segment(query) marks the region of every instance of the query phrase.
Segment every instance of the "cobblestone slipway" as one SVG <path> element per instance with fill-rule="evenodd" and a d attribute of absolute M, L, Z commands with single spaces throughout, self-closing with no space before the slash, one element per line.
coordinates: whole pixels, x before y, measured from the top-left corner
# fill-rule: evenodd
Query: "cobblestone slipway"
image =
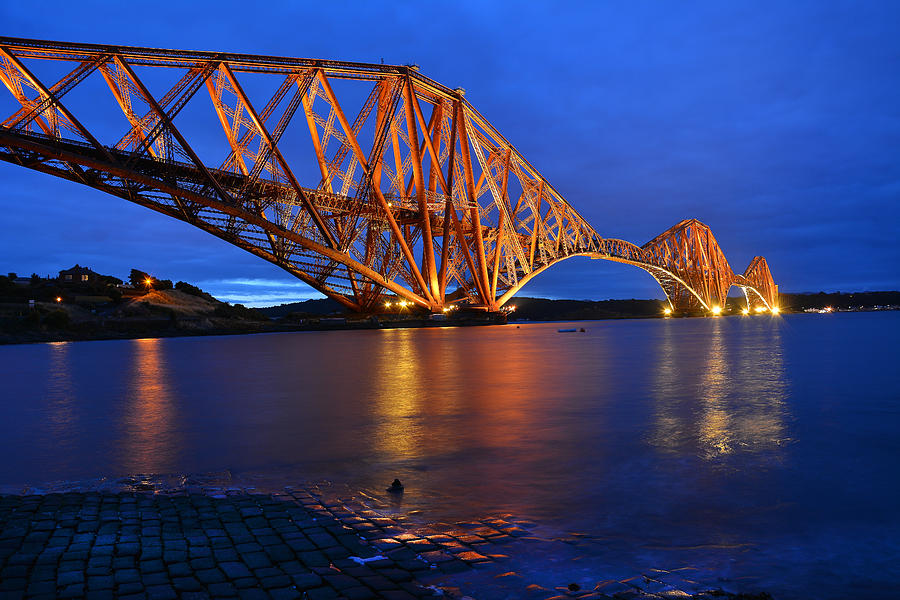
<path fill-rule="evenodd" d="M 312 486 L 275 493 L 257 493 L 254 489 L 218 488 L 142 491 L 140 483 L 130 491 L 84 491 L 0 496 L 0 599 L 103 598 L 170 600 L 181 598 L 369 599 L 408 600 L 417 598 L 478 596 L 478 590 L 449 587 L 454 575 L 475 569 L 489 569 L 504 561 L 503 545 L 515 541 L 524 542 L 529 532 L 507 516 L 439 527 L 415 528 L 407 526 L 405 516 L 390 516 L 359 500 L 343 500 Z M 719 592 L 691 595 L 678 587 L 684 580 L 671 573 L 659 572 L 623 581 L 607 581 L 590 590 L 519 585 L 520 593 L 530 598 L 694 598 L 732 595 Z M 514 573 L 501 573 L 495 577 L 520 577 Z"/>

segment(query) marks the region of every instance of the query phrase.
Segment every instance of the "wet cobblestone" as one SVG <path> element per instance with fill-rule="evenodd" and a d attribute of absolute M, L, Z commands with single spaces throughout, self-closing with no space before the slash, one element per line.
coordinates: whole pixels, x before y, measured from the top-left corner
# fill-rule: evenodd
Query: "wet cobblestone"
<path fill-rule="evenodd" d="M 256 494 L 231 489 L 225 493 L 206 493 L 81 492 L 0 496 L 0 598 L 86 598 L 124 597 L 162 599 L 226 597 L 255 598 L 426 598 L 437 593 L 415 583 L 410 566 L 425 572 L 429 567 L 413 548 L 391 543 L 407 551 L 396 557 L 385 556 L 366 539 L 386 539 L 404 532 L 398 521 L 379 514 L 359 515 L 343 505 L 323 505 L 322 499 L 306 490 L 280 494 Z"/>
<path fill-rule="evenodd" d="M 201 599 L 205 598 L 364 599 L 470 598 L 447 583 L 456 575 L 481 569 L 495 570 L 510 558 L 501 551 L 506 543 L 529 543 L 531 523 L 504 515 L 477 521 L 409 527 L 405 517 L 372 510 L 375 503 L 324 495 L 317 486 L 271 494 L 255 493 L 253 488 L 207 488 L 119 492 L 85 491 L 24 495 L 0 495 L 0 600 L 67 598 Z M 591 589 L 526 585 L 515 571 L 493 575 L 494 580 L 516 582 L 524 597 L 641 600 L 653 598 L 738 598 L 723 592 L 688 593 L 694 583 L 687 573 L 658 571 L 621 581 L 602 581 Z M 466 589 L 466 594 L 478 596 L 478 590 Z"/>

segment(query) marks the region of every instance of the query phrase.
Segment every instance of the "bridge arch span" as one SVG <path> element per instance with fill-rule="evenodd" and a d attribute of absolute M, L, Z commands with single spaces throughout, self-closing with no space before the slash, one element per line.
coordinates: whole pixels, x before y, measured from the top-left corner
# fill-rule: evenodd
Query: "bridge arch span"
<path fill-rule="evenodd" d="M 352 310 L 374 312 L 389 293 L 436 312 L 451 302 L 447 290 L 457 288 L 471 307 L 497 311 L 522 285 L 555 263 L 577 254 L 632 264 L 650 272 L 662 286 L 674 310 L 720 306 L 734 283 L 770 307 L 777 306 L 777 290 L 764 259 L 759 256 L 742 276 L 734 274 L 708 227 L 693 218 L 682 222 L 640 247 L 625 241 L 603 238 L 524 156 L 466 99 L 463 89 L 452 89 L 421 74 L 416 67 L 298 58 L 86 44 L 0 37 L 0 81 L 11 93 L 0 100 L 0 159 L 104 191 L 193 225 L 273 263 Z M 220 161 L 205 163 L 194 149 L 183 124 L 203 111 L 219 139 Z M 306 141 L 316 175 L 303 181 L 297 174 L 308 171 L 285 158 L 283 139 Z M 112 101 L 102 130 L 91 130 L 78 118 L 97 106 L 97 89 L 108 90 Z M 153 87 L 162 81 L 176 82 L 165 89 Z"/>

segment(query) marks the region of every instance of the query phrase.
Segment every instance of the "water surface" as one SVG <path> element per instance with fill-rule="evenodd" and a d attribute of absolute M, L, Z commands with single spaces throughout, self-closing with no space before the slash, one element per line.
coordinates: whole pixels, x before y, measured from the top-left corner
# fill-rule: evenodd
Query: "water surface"
<path fill-rule="evenodd" d="M 11 485 L 146 473 L 266 473 L 287 482 L 328 478 L 379 492 L 396 476 L 405 482 L 404 508 L 420 508 L 428 519 L 449 521 L 505 512 L 536 521 L 547 538 L 573 531 L 592 536 L 575 551 L 577 560 L 553 566 L 567 577 L 626 577 L 647 568 L 699 567 L 703 577 L 771 591 L 779 598 L 867 596 L 889 588 L 900 574 L 900 484 L 896 475 L 900 450 L 900 381 L 896 370 L 900 312 L 590 322 L 585 333 L 556 333 L 561 324 L 524 324 L 493 327 L 355 331 L 65 343 L 1 347 L 0 484 Z"/>

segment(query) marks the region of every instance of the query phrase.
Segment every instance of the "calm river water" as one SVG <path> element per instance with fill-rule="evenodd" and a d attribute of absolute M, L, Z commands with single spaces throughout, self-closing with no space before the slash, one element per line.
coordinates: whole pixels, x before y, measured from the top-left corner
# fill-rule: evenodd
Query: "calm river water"
<path fill-rule="evenodd" d="M 732 583 L 731 587 L 769 590 L 778 598 L 889 597 L 900 575 L 900 381 L 898 369 L 899 312 L 589 322 L 586 333 L 556 333 L 561 324 L 406 330 L 351 331 L 0 346 L 0 487 L 141 473 L 265 473 L 285 481 L 328 479 L 379 492 L 396 476 L 406 483 L 405 508 L 422 510 L 423 518 L 448 521 L 506 512 L 535 521 L 546 535 L 576 531 L 590 536 L 576 560 L 555 565 L 557 579 L 626 577 L 648 568 L 698 567 L 703 578 Z"/>

